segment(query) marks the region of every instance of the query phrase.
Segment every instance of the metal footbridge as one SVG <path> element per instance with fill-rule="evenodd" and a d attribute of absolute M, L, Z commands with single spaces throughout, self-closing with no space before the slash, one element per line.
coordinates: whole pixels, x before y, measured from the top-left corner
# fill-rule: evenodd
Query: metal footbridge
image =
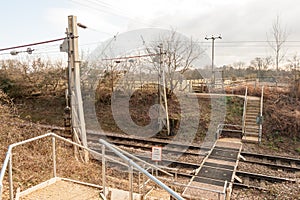
<path fill-rule="evenodd" d="M 231 194 L 232 188 L 233 183 L 236 176 L 235 172 L 237 168 L 241 150 L 242 148 L 242 144 L 240 139 L 232 138 L 223 138 L 217 140 L 197 170 L 195 174 L 191 179 L 183 194 L 184 197 L 190 199 L 229 199 Z"/>

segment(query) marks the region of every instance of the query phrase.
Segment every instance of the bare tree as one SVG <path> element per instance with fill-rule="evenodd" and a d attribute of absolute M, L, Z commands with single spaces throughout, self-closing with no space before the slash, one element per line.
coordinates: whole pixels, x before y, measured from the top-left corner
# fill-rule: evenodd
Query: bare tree
<path fill-rule="evenodd" d="M 239 61 L 234 63 L 233 62 L 233 66 L 239 70 L 243 69 L 245 66 L 245 62 Z"/>
<path fill-rule="evenodd" d="M 133 91 L 135 90 L 137 84 L 136 83 L 136 75 L 135 73 L 139 67 L 139 60 L 137 59 L 127 59 L 120 63 L 121 66 L 120 66 L 124 73 L 124 74 L 118 86 L 118 88 L 125 92 L 125 93 L 129 95 Z"/>
<path fill-rule="evenodd" d="M 118 61 L 111 60 L 107 62 L 106 61 L 105 65 L 104 78 L 108 80 L 110 88 L 111 88 L 111 92 L 113 92 L 114 91 L 115 83 L 117 80 L 118 75 L 119 77 L 118 73 L 119 73 L 118 69 L 120 66 Z"/>
<path fill-rule="evenodd" d="M 268 68 L 272 63 L 272 58 L 270 57 L 260 58 L 262 57 L 256 57 L 255 59 L 251 61 L 251 65 L 258 71 L 257 76 L 257 77 L 261 77 L 262 75 L 262 70 L 267 70 Z"/>
<path fill-rule="evenodd" d="M 287 39 L 288 35 L 285 27 L 282 26 L 279 15 L 278 14 L 272 25 L 271 34 L 270 39 L 267 35 L 268 39 L 268 42 L 270 46 L 274 52 L 275 56 L 275 62 L 276 70 L 278 73 L 279 69 L 279 64 L 282 60 L 284 58 L 285 54 L 283 51 L 283 47 Z"/>
<path fill-rule="evenodd" d="M 240 61 L 233 63 L 233 65 L 238 71 L 238 76 L 241 77 L 242 75 L 242 70 L 244 69 L 245 65 L 245 63 L 241 61 Z"/>
<path fill-rule="evenodd" d="M 18 60 L 12 60 L 2 61 L 1 65 L 0 78 L 5 84 L 0 83 L 0 88 L 4 89 L 6 92 L 10 93 L 11 96 L 16 97 L 35 95 L 61 94 L 65 86 L 64 81 L 64 74 L 65 74 L 63 62 L 58 60 L 54 62 L 49 60 L 44 60 L 38 57 L 22 61 Z"/>
<path fill-rule="evenodd" d="M 201 56 L 205 52 L 197 45 L 197 41 L 194 41 L 192 38 L 188 40 L 184 40 L 176 31 L 172 31 L 169 35 L 161 37 L 158 43 L 153 44 L 152 48 L 158 55 L 161 50 L 163 54 L 162 56 L 163 66 L 165 69 L 166 81 L 166 85 L 169 85 L 168 95 L 171 95 L 176 88 L 181 79 L 180 76 L 193 66 L 193 62 Z"/>

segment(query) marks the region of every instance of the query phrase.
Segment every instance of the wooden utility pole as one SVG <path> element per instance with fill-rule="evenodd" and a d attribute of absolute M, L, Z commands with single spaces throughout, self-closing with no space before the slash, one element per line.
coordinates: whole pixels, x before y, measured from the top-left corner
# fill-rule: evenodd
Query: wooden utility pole
<path fill-rule="evenodd" d="M 87 142 L 85 122 L 83 110 L 82 96 L 81 92 L 80 83 L 80 63 L 78 49 L 78 42 L 77 21 L 77 17 L 72 15 L 68 17 L 68 32 L 67 30 L 68 41 L 68 93 L 70 101 L 71 111 L 71 119 L 73 138 L 75 142 L 79 142 L 79 138 L 81 141 L 83 146 L 87 148 Z M 88 163 L 88 152 L 84 150 L 84 160 Z"/>

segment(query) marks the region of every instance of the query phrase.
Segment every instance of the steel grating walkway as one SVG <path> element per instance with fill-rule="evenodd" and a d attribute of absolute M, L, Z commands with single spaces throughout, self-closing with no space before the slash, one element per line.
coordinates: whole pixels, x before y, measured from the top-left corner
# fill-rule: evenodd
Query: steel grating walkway
<path fill-rule="evenodd" d="M 231 195 L 232 185 L 235 176 L 235 172 L 237 167 L 242 146 L 240 139 L 230 138 L 223 138 L 217 140 L 209 153 L 205 158 L 199 167 L 182 194 L 185 197 L 191 199 L 225 199 L 227 194 L 227 198 Z"/>

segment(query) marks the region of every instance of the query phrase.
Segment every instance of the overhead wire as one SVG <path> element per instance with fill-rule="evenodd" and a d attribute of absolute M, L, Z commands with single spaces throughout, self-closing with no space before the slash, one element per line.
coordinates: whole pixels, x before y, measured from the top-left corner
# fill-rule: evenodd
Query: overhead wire
<path fill-rule="evenodd" d="M 148 26 L 153 27 L 155 27 L 154 26 L 141 20 L 137 20 L 137 19 L 132 17 L 127 14 L 119 14 L 122 12 L 118 11 L 114 11 L 115 7 L 111 6 L 113 5 L 107 6 L 101 5 L 97 0 L 97 2 L 89 0 L 86 0 L 85 2 L 90 4 L 86 4 L 81 2 L 77 0 L 68 0 L 72 2 L 88 8 L 95 10 L 99 12 L 104 13 L 111 15 L 116 16 L 123 18 L 129 19 L 137 23 Z M 108 9 L 103 9 L 103 7 L 110 8 Z M 92 3 L 95 6 L 91 6 Z"/>
<path fill-rule="evenodd" d="M 34 46 L 42 44 L 50 43 L 60 41 L 66 39 L 65 37 L 63 38 L 61 38 L 50 40 L 40 42 L 28 44 L 16 46 L 4 48 L 0 49 L 0 51 L 4 51 L 9 50 L 20 48 Z"/>

